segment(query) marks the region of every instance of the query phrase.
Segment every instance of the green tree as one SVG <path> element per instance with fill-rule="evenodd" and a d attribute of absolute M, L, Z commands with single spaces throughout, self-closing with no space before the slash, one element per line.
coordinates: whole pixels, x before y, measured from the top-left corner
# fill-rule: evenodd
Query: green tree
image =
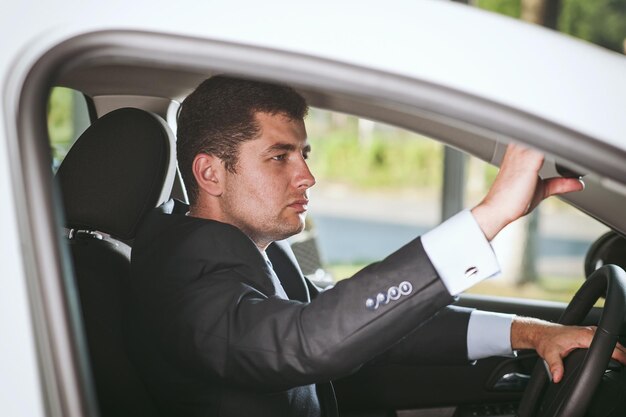
<path fill-rule="evenodd" d="M 558 15 L 557 29 L 562 32 L 618 52 L 624 52 L 626 36 L 626 0 L 543 0 L 526 3 L 541 3 L 552 8 Z M 516 18 L 522 18 L 522 0 L 476 0 L 473 4 L 480 8 Z M 553 27 L 550 22 L 537 23 Z M 535 21 L 527 18 L 526 20 Z"/>
<path fill-rule="evenodd" d="M 491 11 L 512 17 L 516 18 L 520 18 L 521 12 L 521 0 L 476 0 L 475 5 L 479 8 Z"/>
<path fill-rule="evenodd" d="M 49 97 L 47 112 L 47 121 L 50 143 L 53 159 L 53 167 L 56 167 L 65 156 L 72 142 L 74 135 L 73 115 L 72 112 L 73 101 L 72 90 L 58 87 L 53 88 Z"/>
<path fill-rule="evenodd" d="M 624 42 L 626 38 L 626 0 L 563 0 L 558 27 L 560 31 L 616 51 L 624 53 Z"/>

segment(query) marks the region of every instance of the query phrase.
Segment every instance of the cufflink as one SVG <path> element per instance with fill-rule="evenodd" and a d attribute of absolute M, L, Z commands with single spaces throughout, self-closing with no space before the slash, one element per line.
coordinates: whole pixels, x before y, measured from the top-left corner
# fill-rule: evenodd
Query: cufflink
<path fill-rule="evenodd" d="M 465 276 L 465 278 L 471 278 L 478 273 L 479 269 L 475 266 L 470 266 L 472 267 L 467 268 L 464 274 Z"/>
<path fill-rule="evenodd" d="M 366 300 L 365 304 L 366 308 L 372 310 L 376 310 L 382 305 L 386 305 L 391 301 L 395 301 L 399 299 L 402 295 L 408 295 L 412 292 L 413 288 L 411 283 L 407 281 L 403 281 L 399 286 L 393 286 L 388 289 L 386 293 L 385 292 L 381 292 L 376 295 L 376 297 L 371 297 Z"/>

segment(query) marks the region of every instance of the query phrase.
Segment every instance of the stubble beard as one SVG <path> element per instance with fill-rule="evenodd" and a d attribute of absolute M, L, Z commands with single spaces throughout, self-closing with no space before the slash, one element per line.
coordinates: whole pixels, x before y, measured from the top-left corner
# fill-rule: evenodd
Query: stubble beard
<path fill-rule="evenodd" d="M 300 221 L 297 225 L 289 221 L 278 218 L 274 220 L 270 220 L 263 222 L 262 226 L 253 231 L 251 229 L 247 234 L 259 247 L 266 246 L 275 241 L 283 240 L 293 236 L 303 231 L 305 226 L 304 221 L 304 217 L 299 217 Z"/>
<path fill-rule="evenodd" d="M 298 217 L 298 224 L 280 215 L 275 216 L 272 218 L 265 218 L 261 216 L 255 216 L 240 209 L 238 205 L 227 199 L 223 201 L 223 211 L 228 214 L 226 222 L 238 228 L 245 234 L 260 248 L 264 248 L 275 241 L 286 239 L 303 231 L 305 226 L 305 218 L 306 214 L 296 214 Z"/>

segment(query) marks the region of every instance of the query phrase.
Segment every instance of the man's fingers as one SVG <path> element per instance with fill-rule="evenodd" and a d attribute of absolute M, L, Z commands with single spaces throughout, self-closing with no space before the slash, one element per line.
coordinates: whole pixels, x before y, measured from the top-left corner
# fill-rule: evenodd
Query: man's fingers
<path fill-rule="evenodd" d="M 584 189 L 584 184 L 582 180 L 574 178 L 562 178 L 552 178 L 544 180 L 544 193 L 543 197 L 546 198 L 550 196 L 555 195 L 563 194 L 571 192 L 580 191 Z"/>
<path fill-rule="evenodd" d="M 544 359 L 548 367 L 549 371 L 552 376 L 553 383 L 559 383 L 563 377 L 564 371 L 564 367 L 562 359 L 557 352 L 554 352 L 546 355 Z"/>
<path fill-rule="evenodd" d="M 528 347 L 518 340 L 524 340 L 524 334 L 533 334 L 531 345 L 543 359 L 544 364 L 554 383 L 558 383 L 562 381 L 565 372 L 563 359 L 576 349 L 586 349 L 590 347 L 597 329 L 596 326 L 569 326 L 550 324 L 539 321 L 533 321 L 529 319 L 525 322 L 518 318 L 513 322 L 512 330 L 512 346 L 519 344 Z M 612 354 L 614 360 L 626 365 L 626 348 L 618 342 Z M 513 337 L 515 329 L 515 339 Z"/>

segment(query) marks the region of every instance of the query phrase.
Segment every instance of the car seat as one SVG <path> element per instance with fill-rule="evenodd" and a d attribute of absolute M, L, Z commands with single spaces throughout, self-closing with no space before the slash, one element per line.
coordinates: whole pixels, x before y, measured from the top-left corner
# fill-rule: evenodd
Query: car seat
<path fill-rule="evenodd" d="M 65 213 L 68 241 L 73 259 L 74 275 L 82 309 L 82 316 L 92 370 L 101 416 L 156 416 L 157 412 L 148 392 L 129 359 L 125 347 L 124 320 L 130 273 L 130 249 L 139 224 L 146 213 L 168 199 L 175 176 L 175 138 L 167 124 L 159 116 L 139 109 L 125 108 L 110 112 L 94 122 L 77 140 L 59 167 L 56 178 L 60 186 Z"/>

